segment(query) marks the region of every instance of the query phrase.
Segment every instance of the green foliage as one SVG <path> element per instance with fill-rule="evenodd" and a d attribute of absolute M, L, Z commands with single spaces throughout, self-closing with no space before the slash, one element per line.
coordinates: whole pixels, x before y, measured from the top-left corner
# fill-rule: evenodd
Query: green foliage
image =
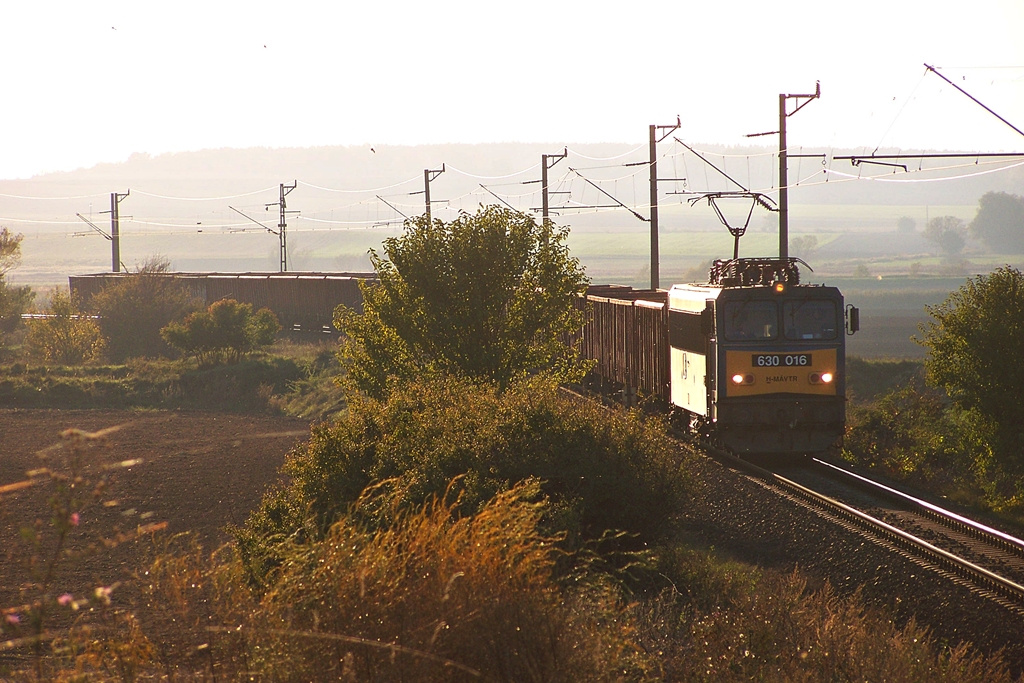
<path fill-rule="evenodd" d="M 542 369 L 572 370 L 578 361 L 563 339 L 582 325 L 582 313 L 573 308 L 571 300 L 585 289 L 587 280 L 577 259 L 570 257 L 566 243 L 568 232 L 549 223 L 539 226 L 530 215 L 490 205 L 473 214 L 463 214 L 449 224 L 420 217 L 407 222 L 404 235 L 384 240 L 386 259 L 371 251 L 371 259 L 380 284 L 364 289 L 363 314 L 338 307 L 335 325 L 348 336 L 341 353 L 350 376 L 359 388 L 379 397 L 385 394 L 390 377 L 405 378 L 424 372 L 440 371 L 493 381 L 501 387 L 531 371 Z"/>
<path fill-rule="evenodd" d="M 443 495 L 452 480 L 458 478 L 459 510 L 468 515 L 514 483 L 532 478 L 541 479 L 543 493 L 551 499 L 545 523 L 550 533 L 566 534 L 570 547 L 598 539 L 608 530 L 620 530 L 653 539 L 666 530 L 670 514 L 681 507 L 686 496 L 686 476 L 679 447 L 666 436 L 662 426 L 632 413 L 610 413 L 595 405 L 566 398 L 551 381 L 534 380 L 514 384 L 506 391 L 450 378 L 409 384 L 384 400 L 353 397 L 345 414 L 334 424 L 314 425 L 309 442 L 289 454 L 284 470 L 291 484 L 268 495 L 237 535 L 254 580 L 264 582 L 267 570 L 278 562 L 273 539 L 297 535 L 318 535 L 349 509 L 366 487 L 388 481 L 398 507 L 414 506 Z M 391 508 L 366 521 L 373 526 L 386 522 Z"/>
<path fill-rule="evenodd" d="M 237 363 L 241 358 L 273 343 L 277 333 L 281 328 L 274 313 L 265 307 L 254 313 L 251 304 L 243 304 L 231 299 L 224 299 L 211 304 L 206 310 L 190 313 L 182 323 L 170 323 L 161 330 L 161 335 L 166 342 L 186 355 L 193 356 L 203 365 L 213 364 L 223 358 L 230 363 Z"/>
<path fill-rule="evenodd" d="M 21 321 L 21 316 L 31 304 L 34 296 L 30 287 L 26 286 L 13 286 L 8 283 L 6 277 L 8 272 L 20 263 L 22 235 L 18 234 L 12 234 L 7 227 L 0 227 L 0 347 L 4 343 L 6 335 L 14 331 Z"/>
<path fill-rule="evenodd" d="M 25 342 L 31 355 L 42 360 L 71 365 L 80 364 L 98 359 L 104 350 L 103 337 L 95 320 L 83 314 L 69 293 L 61 289 L 55 289 L 51 295 L 48 308 L 49 317 L 32 320 L 28 323 L 28 332 Z"/>
<path fill-rule="evenodd" d="M 198 303 L 182 284 L 165 275 L 170 271 L 170 263 L 154 257 L 131 273 L 106 286 L 87 303 L 86 307 L 98 315 L 100 328 L 107 341 L 107 355 L 113 362 L 121 362 L 129 358 L 170 356 L 173 352 L 160 335 L 161 329 L 171 322 L 178 320 L 197 308 Z"/>
<path fill-rule="evenodd" d="M 935 243 L 946 256 L 954 256 L 960 253 L 966 244 L 967 227 L 963 220 L 954 216 L 938 216 L 929 220 L 925 229 L 922 234 L 926 238 Z"/>
<path fill-rule="evenodd" d="M 233 365 L 197 369 L 184 362 L 158 359 L 134 359 L 123 365 L 103 366 L 46 366 L 17 364 L 0 368 L 0 406 L 23 408 L 117 408 L 210 409 L 247 412 L 280 411 L 281 396 L 291 392 L 293 386 L 307 376 L 307 370 L 293 359 L 274 357 L 247 360 Z"/>
<path fill-rule="evenodd" d="M 994 251 L 998 253 L 1017 254 L 1024 250 L 1024 197 L 1003 192 L 988 192 L 980 198 L 977 212 L 969 227 L 972 236 L 982 241 Z"/>
<path fill-rule="evenodd" d="M 943 388 L 960 409 L 976 411 L 996 428 L 996 453 L 1006 466 L 1024 469 L 1024 403 L 1018 399 L 1024 382 L 1024 365 L 1018 361 L 1024 357 L 1024 273 L 1007 265 L 989 274 L 972 278 L 941 304 L 927 307 L 931 320 L 921 326 L 923 337 L 918 341 L 929 350 L 925 363 L 929 381 Z"/>
<path fill-rule="evenodd" d="M 818 248 L 818 238 L 814 235 L 804 235 L 791 238 L 789 246 L 790 254 L 801 258 L 807 261 L 813 260 Z"/>
<path fill-rule="evenodd" d="M 905 215 L 899 217 L 897 220 L 897 232 L 901 234 L 913 234 L 916 229 L 916 222 L 914 218 Z"/>
<path fill-rule="evenodd" d="M 847 397 L 854 403 L 866 403 L 872 401 L 893 390 L 908 385 L 911 381 L 924 381 L 924 369 L 922 361 L 910 360 L 869 360 L 852 356 L 846 356 L 846 381 Z"/>
<path fill-rule="evenodd" d="M 298 360 L 303 370 L 303 377 L 289 384 L 286 392 L 282 392 L 271 399 L 272 405 L 282 413 L 293 416 L 308 419 L 312 421 L 329 419 L 341 412 L 347 405 L 347 400 L 341 380 L 341 369 L 334 344 L 318 346 L 319 350 L 315 356 L 307 359 L 299 355 Z M 272 351 L 281 353 L 281 344 L 276 344 Z"/>
<path fill-rule="evenodd" d="M 910 382 L 905 386 L 884 395 L 874 403 L 852 409 L 844 445 L 845 456 L 861 465 L 904 479 L 913 478 L 919 483 L 924 483 L 943 472 L 968 470 L 974 454 L 967 449 L 969 436 L 948 416 L 943 396 L 937 392 L 924 390 L 917 382 Z"/>
<path fill-rule="evenodd" d="M 951 405 L 942 393 L 922 388 L 915 380 L 903 387 L 894 390 L 871 403 L 856 406 L 850 411 L 842 456 L 848 461 L 940 496 L 959 501 L 974 508 L 994 511 L 1011 518 L 1024 508 L 1024 483 L 1015 469 L 997 456 L 998 439 L 995 424 L 977 410 Z"/>

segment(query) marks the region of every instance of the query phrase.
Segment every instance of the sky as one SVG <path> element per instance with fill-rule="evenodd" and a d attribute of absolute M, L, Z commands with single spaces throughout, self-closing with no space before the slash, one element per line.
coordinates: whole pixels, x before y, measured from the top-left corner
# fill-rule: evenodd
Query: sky
<path fill-rule="evenodd" d="M 774 137 L 748 139 L 747 134 L 778 130 L 778 95 L 813 93 L 819 81 L 822 95 L 786 121 L 790 146 L 998 151 L 1024 151 L 1024 137 L 923 67 L 930 64 L 1019 129 L 1024 130 L 1024 3 L 1020 0 L 859 0 L 853 4 L 810 0 L 655 1 L 585 2 L 550 0 L 317 2 L 100 0 L 8 2 L 0 30 L 5 93 L 0 141 L 0 180 L 122 161 L 137 152 L 151 155 L 212 148 L 508 142 L 568 144 L 594 142 L 646 143 L 649 125 L 682 124 L 676 135 L 687 141 L 724 144 L 777 144 Z"/>

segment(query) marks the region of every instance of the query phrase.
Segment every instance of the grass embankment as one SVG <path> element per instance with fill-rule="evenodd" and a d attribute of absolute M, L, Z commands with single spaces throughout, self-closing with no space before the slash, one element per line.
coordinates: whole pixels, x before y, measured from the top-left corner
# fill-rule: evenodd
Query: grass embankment
<path fill-rule="evenodd" d="M 204 409 L 243 412 L 279 412 L 315 420 L 338 411 L 344 407 L 342 391 L 333 380 L 339 371 L 333 346 L 320 344 L 311 345 L 280 342 L 267 353 L 253 356 L 236 363 L 200 367 L 193 359 L 132 359 L 122 364 L 102 364 L 67 366 L 26 362 L 15 362 L 0 366 L 0 408 L 109 409 L 139 408 L 146 409 Z"/>

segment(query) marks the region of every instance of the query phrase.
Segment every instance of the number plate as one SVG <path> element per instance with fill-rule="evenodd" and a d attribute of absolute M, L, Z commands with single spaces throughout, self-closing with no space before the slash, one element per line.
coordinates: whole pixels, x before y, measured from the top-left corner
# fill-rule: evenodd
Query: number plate
<path fill-rule="evenodd" d="M 752 367 L 803 367 L 812 365 L 812 355 L 808 353 L 780 354 L 770 354 L 758 353 L 752 355 Z"/>

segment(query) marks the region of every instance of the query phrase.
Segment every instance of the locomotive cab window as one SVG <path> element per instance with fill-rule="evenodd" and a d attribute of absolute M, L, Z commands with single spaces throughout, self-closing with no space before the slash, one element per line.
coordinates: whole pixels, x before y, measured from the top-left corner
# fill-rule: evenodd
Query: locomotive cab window
<path fill-rule="evenodd" d="M 761 340 L 768 340 L 776 338 L 778 331 L 778 311 L 777 304 L 772 301 L 735 301 L 726 303 L 723 308 L 723 321 L 725 338 L 730 341 Z"/>
<path fill-rule="evenodd" d="M 795 340 L 829 340 L 837 338 L 838 318 L 836 304 L 831 300 L 786 301 L 783 308 L 784 332 L 786 339 Z"/>

